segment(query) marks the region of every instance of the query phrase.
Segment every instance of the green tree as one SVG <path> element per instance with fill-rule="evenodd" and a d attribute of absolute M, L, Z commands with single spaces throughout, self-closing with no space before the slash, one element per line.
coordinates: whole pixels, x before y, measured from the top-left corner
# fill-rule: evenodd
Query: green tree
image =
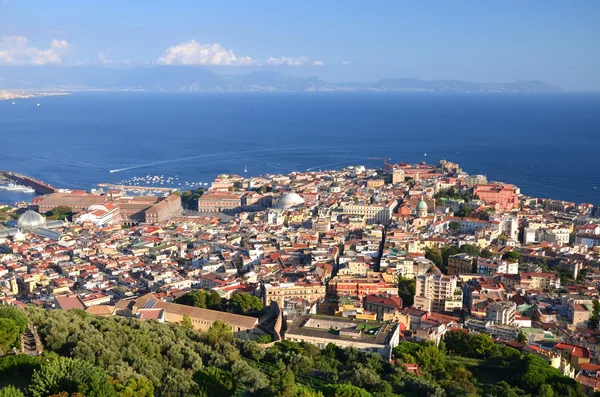
<path fill-rule="evenodd" d="M 328 385 L 323 389 L 323 393 L 325 397 L 373 397 L 371 393 L 370 393 L 364 389 L 354 386 L 350 384 L 345 384 L 336 384 Z"/>
<path fill-rule="evenodd" d="M 417 351 L 415 357 L 419 365 L 428 373 L 433 374 L 439 376 L 445 371 L 445 364 L 446 358 L 444 353 L 433 344 L 427 344 Z"/>
<path fill-rule="evenodd" d="M 261 335 L 256 339 L 256 343 L 261 344 L 267 344 L 272 342 L 273 340 L 271 336 L 267 334 L 263 335 Z"/>
<path fill-rule="evenodd" d="M 520 258 L 520 254 L 518 252 L 512 251 L 508 251 L 510 252 L 506 252 L 502 257 L 502 259 L 507 261 L 511 263 L 515 263 L 518 262 Z"/>
<path fill-rule="evenodd" d="M 17 340 L 19 336 L 19 328 L 17 324 L 13 320 L 9 318 L 0 318 L 0 353 L 5 353 L 14 345 Z"/>
<path fill-rule="evenodd" d="M 480 255 L 481 250 L 480 249 L 478 246 L 470 244 L 465 244 L 460 247 L 460 251 L 463 253 L 464 253 L 476 256 Z"/>
<path fill-rule="evenodd" d="M 425 252 L 425 258 L 426 258 L 430 260 L 437 266 L 442 266 L 443 260 L 442 256 L 440 251 L 431 249 L 426 247 Z"/>
<path fill-rule="evenodd" d="M 542 384 L 544 385 L 541 385 L 539 390 L 536 396 L 539 397 L 555 397 L 555 394 L 553 389 L 551 385 L 546 384 Z"/>
<path fill-rule="evenodd" d="M 8 385 L 0 390 L 0 397 L 24 397 L 24 395 L 21 391 L 21 390 L 11 385 Z"/>
<path fill-rule="evenodd" d="M 83 394 L 87 397 L 112 397 L 116 396 L 116 391 L 107 374 L 103 369 L 96 367 L 92 364 L 85 361 L 61 357 L 58 357 L 43 363 L 39 370 L 34 371 L 29 389 L 30 392 L 33 397 L 43 397 L 64 391 L 71 393 L 78 392 Z"/>
<path fill-rule="evenodd" d="M 203 368 L 194 374 L 193 378 L 200 388 L 207 396 L 222 397 L 228 397 L 233 396 L 237 388 L 236 382 L 232 374 L 229 372 L 213 366 Z"/>
<path fill-rule="evenodd" d="M 185 329 L 192 329 L 194 328 L 192 322 L 192 321 L 189 315 L 184 315 L 182 320 L 181 322 L 181 326 Z"/>
<path fill-rule="evenodd" d="M 238 292 L 231 297 L 229 304 L 232 312 L 239 314 L 244 314 L 250 311 L 255 312 L 259 312 L 263 309 L 263 305 L 261 300 L 257 297 L 243 292 Z"/>
<path fill-rule="evenodd" d="M 222 299 L 218 292 L 213 290 L 207 298 L 207 306 L 209 309 L 216 310 L 221 310 L 222 306 Z"/>
<path fill-rule="evenodd" d="M 448 226 L 451 232 L 455 234 L 460 230 L 461 226 L 461 224 L 460 223 L 455 221 L 451 221 Z"/>
<path fill-rule="evenodd" d="M 480 253 L 480 257 L 481 256 L 484 258 L 488 258 L 488 259 L 493 257 L 493 253 L 491 251 L 487 249 L 483 249 Z"/>
<path fill-rule="evenodd" d="M 154 397 L 154 386 L 151 381 L 146 378 L 142 376 L 138 376 L 129 379 L 125 384 L 117 384 L 116 389 L 118 397 Z"/>
<path fill-rule="evenodd" d="M 18 327 L 20 333 L 24 333 L 27 328 L 28 320 L 24 313 L 20 310 L 16 308 L 10 307 L 0 307 L 0 318 L 7 318 L 13 320 Z"/>
<path fill-rule="evenodd" d="M 516 337 L 515 339 L 517 342 L 525 344 L 527 341 L 527 337 L 525 333 L 521 330 L 519 330 L 519 332 Z"/>
<path fill-rule="evenodd" d="M 278 361 L 277 365 L 272 373 L 272 377 L 271 384 L 269 390 L 272 395 L 278 397 L 293 397 L 296 391 L 295 382 L 295 378 L 294 374 L 282 361 Z"/>
<path fill-rule="evenodd" d="M 203 339 L 205 340 L 207 344 L 214 346 L 233 341 L 233 333 L 231 327 L 219 320 L 215 321 L 203 335 Z"/>
<path fill-rule="evenodd" d="M 414 301 L 415 292 L 416 286 L 416 279 L 409 279 L 400 275 L 398 277 L 398 293 L 403 303 L 403 307 L 409 307 L 413 305 Z"/>

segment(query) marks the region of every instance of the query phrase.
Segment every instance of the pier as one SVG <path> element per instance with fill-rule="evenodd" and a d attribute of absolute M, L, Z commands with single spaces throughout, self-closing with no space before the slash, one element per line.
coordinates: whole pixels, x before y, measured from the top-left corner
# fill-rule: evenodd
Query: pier
<path fill-rule="evenodd" d="M 42 195 L 55 193 L 58 192 L 58 189 L 46 183 L 30 177 L 20 174 L 8 171 L 0 171 L 0 179 L 4 179 L 12 181 L 17 184 L 33 188 L 37 193 Z"/>
<path fill-rule="evenodd" d="M 140 186 L 124 185 L 112 184 L 108 183 L 101 183 L 97 185 L 102 188 L 110 189 L 129 190 L 134 190 L 152 192 L 160 192 L 169 193 L 177 189 L 174 187 L 169 188 L 165 187 Z"/>

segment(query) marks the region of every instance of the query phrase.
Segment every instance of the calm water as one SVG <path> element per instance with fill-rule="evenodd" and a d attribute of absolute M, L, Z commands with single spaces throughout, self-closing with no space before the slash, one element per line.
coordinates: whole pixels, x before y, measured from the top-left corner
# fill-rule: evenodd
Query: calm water
<path fill-rule="evenodd" d="M 129 178 L 161 175 L 174 178 L 171 184 L 209 182 L 219 173 L 242 173 L 246 165 L 249 175 L 338 168 L 354 163 L 375 167 L 383 163 L 372 158 L 389 157 L 394 161 L 437 163 L 441 158 L 457 162 L 469 173 L 486 174 L 490 180 L 500 180 L 516 184 L 526 194 L 600 205 L 600 94 L 487 94 L 468 95 L 321 93 L 290 94 L 282 93 L 209 94 L 125 93 L 78 93 L 67 97 L 55 97 L 15 101 L 0 101 L 0 134 L 3 142 L 0 168 L 25 173 L 60 187 L 89 189 L 99 182 L 118 182 Z M 0 191 L 0 203 L 28 197 Z"/>

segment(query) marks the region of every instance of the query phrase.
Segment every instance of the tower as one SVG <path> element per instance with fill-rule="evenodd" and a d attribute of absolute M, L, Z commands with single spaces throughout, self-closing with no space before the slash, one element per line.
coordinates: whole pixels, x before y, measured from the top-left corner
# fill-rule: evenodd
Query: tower
<path fill-rule="evenodd" d="M 427 203 L 426 203 L 424 199 L 422 199 L 418 202 L 417 209 L 417 214 L 419 218 L 423 218 L 427 217 L 428 209 Z"/>

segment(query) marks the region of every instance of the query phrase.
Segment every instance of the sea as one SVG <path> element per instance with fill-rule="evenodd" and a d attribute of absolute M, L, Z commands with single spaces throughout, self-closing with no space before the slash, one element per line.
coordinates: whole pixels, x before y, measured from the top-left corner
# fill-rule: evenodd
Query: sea
<path fill-rule="evenodd" d="M 43 97 L 0 102 L 0 169 L 23 173 L 62 188 L 90 189 L 102 182 L 180 188 L 207 187 L 216 175 L 223 173 L 253 176 L 343 168 L 350 165 L 363 165 L 374 168 L 382 167 L 384 161 L 435 164 L 443 159 L 458 163 L 470 174 L 485 174 L 489 180 L 515 184 L 527 195 L 600 205 L 600 93 L 515 94 L 503 93 L 476 94 L 386 93 L 180 93 L 150 92 L 78 92 L 68 96 Z M 31 194 L 0 191 L 0 203 L 31 200 Z"/>

